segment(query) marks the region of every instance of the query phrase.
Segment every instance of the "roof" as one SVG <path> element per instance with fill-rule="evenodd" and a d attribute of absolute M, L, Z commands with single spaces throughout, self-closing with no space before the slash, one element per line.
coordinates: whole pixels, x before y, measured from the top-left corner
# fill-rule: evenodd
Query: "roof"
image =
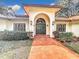
<path fill-rule="evenodd" d="M 29 17 L 29 15 L 14 15 L 17 17 Z"/>
<path fill-rule="evenodd" d="M 45 5 L 39 4 L 26 4 L 23 6 L 27 6 L 38 7 L 43 7 L 54 8 L 63 8 L 61 6 L 57 5 L 47 5 L 43 4 Z"/>
<path fill-rule="evenodd" d="M 79 22 L 79 15 L 75 15 L 77 16 L 72 16 L 67 18 L 65 17 L 57 17 L 55 18 L 57 22 L 58 21 L 62 21 L 67 22 L 65 21 L 74 22 L 72 23 L 77 22 L 79 23 L 78 20 Z"/>
<path fill-rule="evenodd" d="M 57 17 L 54 19 L 59 20 L 69 20 L 69 18 L 63 17 Z"/>
<path fill-rule="evenodd" d="M 0 19 L 12 19 L 10 20 L 15 19 L 21 20 L 19 19 L 26 19 L 24 20 L 29 19 L 29 16 L 23 15 L 17 15 L 15 16 L 0 16 Z"/>
<path fill-rule="evenodd" d="M 72 16 L 68 18 L 71 20 L 79 20 L 79 15 L 75 15 L 77 16 Z"/>

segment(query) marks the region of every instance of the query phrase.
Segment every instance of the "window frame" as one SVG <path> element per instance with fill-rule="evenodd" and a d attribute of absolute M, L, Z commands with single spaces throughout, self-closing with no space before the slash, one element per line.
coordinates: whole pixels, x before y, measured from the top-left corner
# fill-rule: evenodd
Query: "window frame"
<path fill-rule="evenodd" d="M 66 32 L 66 24 L 56 24 L 56 31 L 62 32 Z"/>
<path fill-rule="evenodd" d="M 26 31 L 26 23 L 13 23 L 13 31 Z M 22 27 L 22 28 L 21 29 L 21 27 Z"/>

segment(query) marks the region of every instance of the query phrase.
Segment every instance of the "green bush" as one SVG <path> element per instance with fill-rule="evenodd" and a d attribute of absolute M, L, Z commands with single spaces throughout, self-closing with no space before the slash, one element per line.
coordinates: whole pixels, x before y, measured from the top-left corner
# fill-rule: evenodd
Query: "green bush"
<path fill-rule="evenodd" d="M 72 41 L 73 35 L 71 32 L 67 32 L 65 33 L 60 33 L 59 36 L 60 41 Z"/>
<path fill-rule="evenodd" d="M 53 33 L 55 38 L 59 38 L 59 32 L 58 31 L 54 31 Z"/>
<path fill-rule="evenodd" d="M 73 43 L 75 42 L 70 42 L 72 43 L 67 43 L 65 44 L 66 46 L 67 47 L 79 54 L 79 42 Z"/>
<path fill-rule="evenodd" d="M 30 38 L 28 37 L 26 32 L 17 32 L 7 31 L 4 31 L 0 32 L 0 40 L 25 40 Z"/>

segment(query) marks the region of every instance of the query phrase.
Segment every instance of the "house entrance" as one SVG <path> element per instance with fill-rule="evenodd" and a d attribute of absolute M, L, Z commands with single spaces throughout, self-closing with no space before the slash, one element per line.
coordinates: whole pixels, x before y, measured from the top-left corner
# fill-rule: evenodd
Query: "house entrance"
<path fill-rule="evenodd" d="M 46 34 L 46 23 L 44 19 L 40 18 L 36 21 L 36 34 Z"/>

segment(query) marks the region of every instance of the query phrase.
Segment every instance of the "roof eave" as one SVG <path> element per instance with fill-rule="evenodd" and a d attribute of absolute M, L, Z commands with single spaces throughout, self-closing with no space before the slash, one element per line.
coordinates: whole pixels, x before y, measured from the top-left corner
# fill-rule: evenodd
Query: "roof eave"
<path fill-rule="evenodd" d="M 47 5 L 35 4 L 26 4 L 23 6 L 27 6 L 38 7 L 43 7 L 54 8 L 62 8 L 62 6 L 54 5 Z"/>

